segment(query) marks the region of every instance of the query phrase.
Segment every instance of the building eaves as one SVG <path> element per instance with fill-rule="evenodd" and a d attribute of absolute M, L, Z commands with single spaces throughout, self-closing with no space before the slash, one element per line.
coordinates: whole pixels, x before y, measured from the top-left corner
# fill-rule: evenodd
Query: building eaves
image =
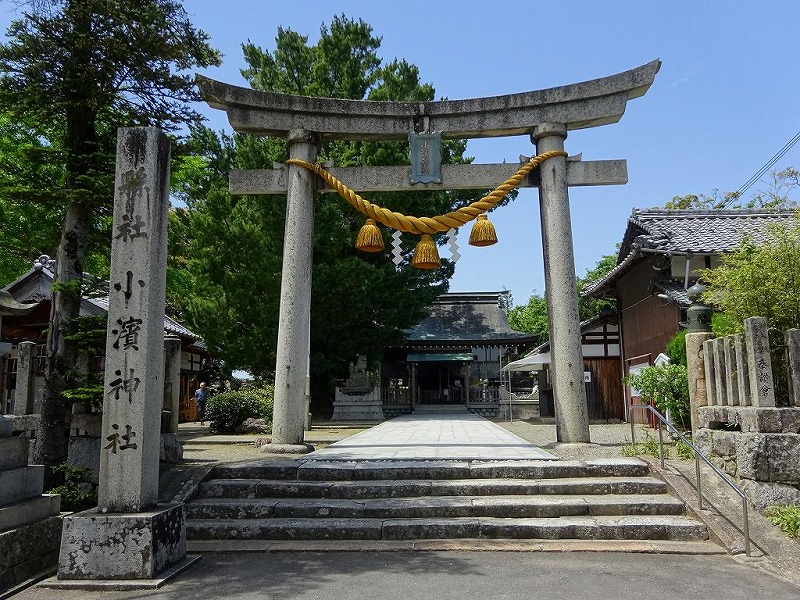
<path fill-rule="evenodd" d="M 603 297 L 612 292 L 612 286 L 617 279 L 631 268 L 643 254 L 686 255 L 724 254 L 735 250 L 744 238 L 749 237 L 756 245 L 768 239 L 770 226 L 786 224 L 796 217 L 796 211 L 772 211 L 760 209 L 708 210 L 634 209 L 628 222 L 618 256 L 618 265 L 604 277 L 585 286 L 582 296 Z"/>

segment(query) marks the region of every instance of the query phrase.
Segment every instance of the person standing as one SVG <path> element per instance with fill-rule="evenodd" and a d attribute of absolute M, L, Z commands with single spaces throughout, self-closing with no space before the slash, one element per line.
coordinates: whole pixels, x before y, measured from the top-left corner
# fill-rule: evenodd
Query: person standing
<path fill-rule="evenodd" d="M 197 409 L 196 422 L 199 420 L 201 425 L 204 425 L 206 404 L 209 396 L 209 392 L 205 382 L 201 382 L 195 393 L 196 411 Z"/>

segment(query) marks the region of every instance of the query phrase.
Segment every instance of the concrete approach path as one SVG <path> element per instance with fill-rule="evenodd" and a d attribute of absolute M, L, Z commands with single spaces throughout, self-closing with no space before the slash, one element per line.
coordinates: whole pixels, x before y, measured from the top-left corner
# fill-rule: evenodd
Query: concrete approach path
<path fill-rule="evenodd" d="M 529 460 L 556 460 L 557 457 L 484 418 L 468 413 L 458 414 L 418 414 L 401 416 L 379 424 L 369 429 L 307 455 L 307 459 L 318 460 Z"/>

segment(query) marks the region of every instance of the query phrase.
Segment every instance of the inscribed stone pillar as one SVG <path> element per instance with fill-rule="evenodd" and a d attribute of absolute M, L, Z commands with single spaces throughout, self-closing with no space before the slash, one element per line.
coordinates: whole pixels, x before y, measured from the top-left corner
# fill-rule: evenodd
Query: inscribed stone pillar
<path fill-rule="evenodd" d="M 724 349 L 725 343 L 724 338 L 715 338 L 712 344 L 712 350 L 714 354 L 715 381 L 716 395 L 716 403 L 719 405 L 726 405 L 730 404 L 728 398 L 725 357 Z"/>
<path fill-rule="evenodd" d="M 747 364 L 747 356 L 744 338 L 742 334 L 734 334 L 734 350 L 736 370 L 736 382 L 738 389 L 738 395 L 740 406 L 751 406 L 750 395 L 749 372 Z"/>
<path fill-rule="evenodd" d="M 705 332 L 688 333 L 685 338 L 687 362 L 687 369 L 689 392 L 691 430 L 695 434 L 699 426 L 697 415 L 698 408 L 708 404 L 706 385 L 706 372 L 703 345 L 705 341 L 712 339 L 713 334 Z"/>
<path fill-rule="evenodd" d="M 775 406 L 775 393 L 773 381 L 767 323 L 766 319 L 762 317 L 752 317 L 745 320 L 745 336 L 749 371 L 750 393 L 752 405 L 759 407 L 770 407 Z"/>
<path fill-rule="evenodd" d="M 290 165 L 288 171 L 287 202 L 277 348 L 272 442 L 278 444 L 302 444 L 304 439 L 306 404 L 306 379 L 308 371 L 314 227 L 314 174 L 297 165 Z M 312 162 L 316 160 L 318 137 L 308 131 L 294 130 L 288 136 L 290 157 Z"/>
<path fill-rule="evenodd" d="M 785 332 L 785 343 L 787 348 L 789 369 L 789 406 L 795 406 L 800 407 L 800 330 L 796 329 L 790 329 Z"/>
<path fill-rule="evenodd" d="M 707 404 L 712 405 L 719 405 L 719 401 L 717 396 L 714 351 L 714 339 L 713 336 L 702 342 L 704 362 L 707 396 Z"/>
<path fill-rule="evenodd" d="M 574 259 L 565 156 L 549 158 L 540 167 L 541 183 L 539 188 L 546 294 L 547 301 L 556 420 L 556 434 L 558 442 L 589 442 L 588 410 L 583 371 L 583 360 Z M 535 127 L 532 137 L 538 154 L 550 151 L 563 151 L 567 127 L 562 124 L 543 123 Z"/>
<path fill-rule="evenodd" d="M 736 367 L 735 342 L 733 336 L 724 336 L 723 341 L 724 346 L 723 349 L 724 352 L 726 388 L 728 400 L 728 405 L 734 406 L 738 406 L 740 403 L 739 397 Z"/>
<path fill-rule="evenodd" d="M 167 334 L 164 338 L 164 401 L 163 408 L 167 410 L 171 411 L 170 428 L 170 433 L 177 433 L 178 429 L 180 402 L 180 378 L 181 356 L 181 340 L 176 336 Z"/>
<path fill-rule="evenodd" d="M 156 128 L 122 128 L 118 133 L 108 321 L 108 333 L 106 347 L 102 435 L 98 496 L 99 507 L 103 512 L 136 513 L 155 505 L 158 498 L 160 422 L 164 384 L 164 311 L 166 272 L 168 197 L 170 145 L 165 134 Z"/>
<path fill-rule="evenodd" d="M 14 415 L 20 415 L 30 414 L 33 406 L 33 393 L 35 373 L 36 343 L 29 341 L 23 341 L 18 345 L 17 364 L 17 371 L 14 402 Z"/>

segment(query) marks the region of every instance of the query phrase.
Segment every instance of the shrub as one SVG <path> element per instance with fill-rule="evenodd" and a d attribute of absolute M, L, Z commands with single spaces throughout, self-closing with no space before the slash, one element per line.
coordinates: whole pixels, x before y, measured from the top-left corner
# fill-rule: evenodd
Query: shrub
<path fill-rule="evenodd" d="M 686 347 L 685 339 L 688 331 L 684 329 L 682 329 L 668 342 L 665 349 L 665 353 L 669 358 L 672 364 L 687 366 Z"/>
<path fill-rule="evenodd" d="M 695 458 L 695 454 L 691 446 L 690 446 L 680 438 L 675 443 L 676 453 L 679 459 L 686 460 L 690 460 Z"/>
<path fill-rule="evenodd" d="M 272 415 L 274 392 L 272 386 L 261 388 L 249 388 L 237 391 L 228 391 L 212 397 L 208 400 L 206 408 L 205 418 L 211 422 L 210 429 L 211 433 L 233 433 L 248 418 L 260 418 L 265 419 L 270 427 Z"/>
<path fill-rule="evenodd" d="M 88 509 L 97 505 L 97 493 L 91 479 L 90 469 L 84 467 L 80 467 L 62 463 L 52 470 L 65 473 L 65 483 L 46 492 L 52 494 L 59 494 L 61 498 L 61 510 L 65 512 L 76 512 Z"/>
<path fill-rule="evenodd" d="M 638 390 L 643 400 L 647 402 L 654 402 L 659 411 L 663 413 L 669 410 L 673 421 L 678 427 L 687 428 L 689 424 L 689 416 L 690 412 L 687 370 L 685 366 L 673 364 L 658 367 L 654 366 L 645 367 L 635 375 L 627 375 L 622 382 Z"/>

